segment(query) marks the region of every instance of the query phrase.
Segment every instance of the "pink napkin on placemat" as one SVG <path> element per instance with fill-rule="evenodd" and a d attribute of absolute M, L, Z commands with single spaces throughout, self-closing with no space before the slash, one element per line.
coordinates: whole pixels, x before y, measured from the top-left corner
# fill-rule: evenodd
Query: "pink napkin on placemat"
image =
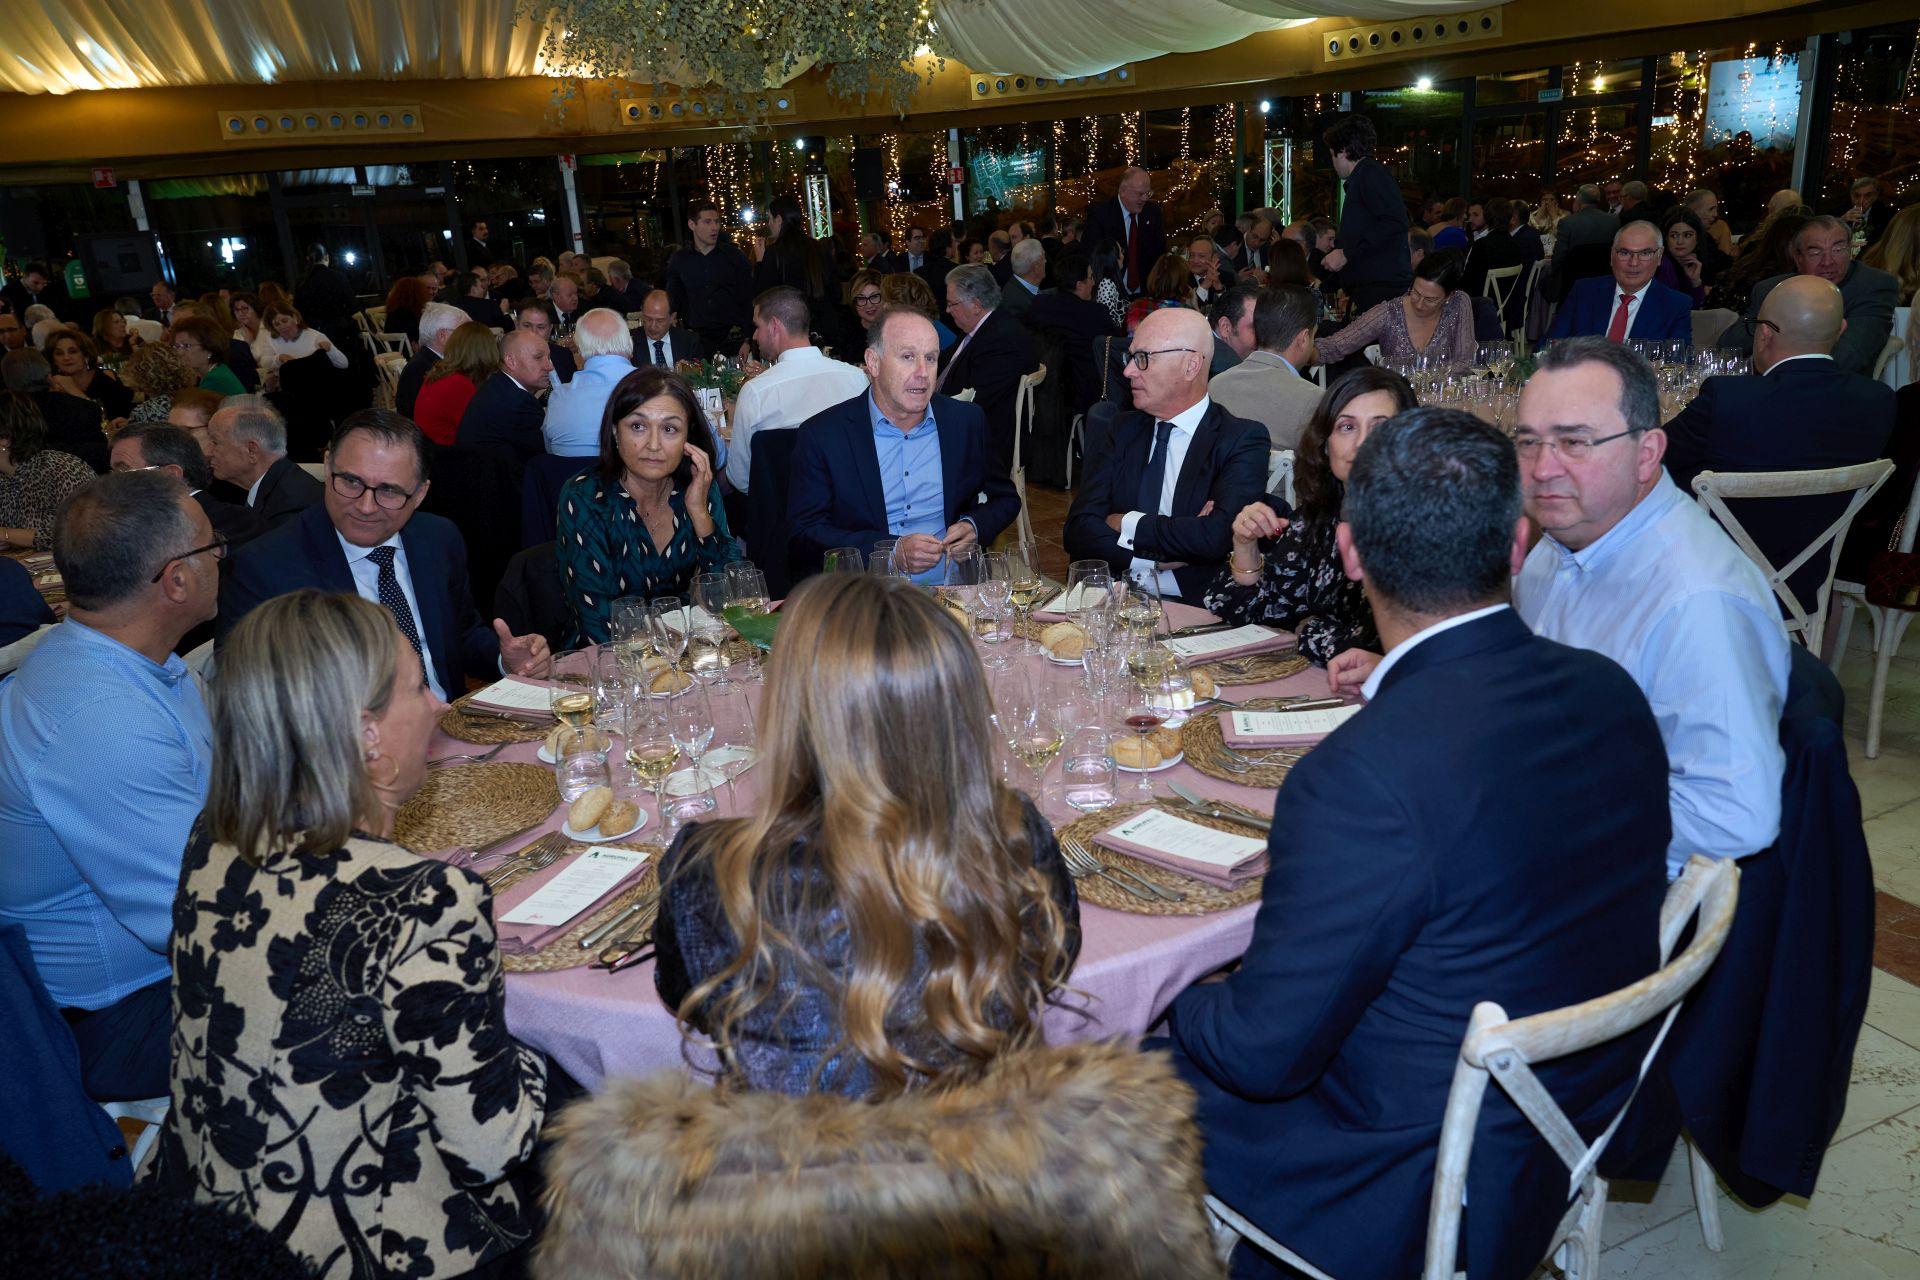
<path fill-rule="evenodd" d="M 548 926 L 497 924 L 498 945 L 502 954 L 524 954 L 541 950 L 633 886 L 655 862 L 650 857 L 601 895 L 587 908 L 561 924 Z M 511 885 L 495 901 L 494 910 L 496 918 L 528 897 L 564 868 L 565 860 L 540 872 L 524 877 Z"/>
<path fill-rule="evenodd" d="M 1194 878 L 1223 889 L 1234 889 L 1247 880 L 1264 875 L 1269 867 L 1265 842 L 1252 837 L 1213 831 L 1156 810 L 1148 810 L 1094 837 L 1094 843 L 1160 867 Z M 1220 838 L 1218 842 L 1227 852 L 1217 859 L 1205 859 L 1183 855 L 1128 837 L 1128 829 L 1149 818 L 1182 828 L 1192 828 Z"/>
<path fill-rule="evenodd" d="M 1364 704 L 1355 703 L 1336 707 L 1326 707 L 1295 711 L 1284 710 L 1242 713 L 1223 711 L 1218 716 L 1224 743 L 1231 748 L 1283 747 L 1318 743 L 1360 710 Z M 1271 733 L 1239 733 L 1234 722 L 1239 714 L 1281 717 L 1285 722 L 1298 722 L 1298 731 Z"/>
<path fill-rule="evenodd" d="M 1216 642 L 1243 633 L 1248 637 L 1244 642 L 1196 654 L 1181 653 L 1178 636 L 1162 643 L 1176 654 L 1183 666 L 1201 665 L 1276 651 L 1293 647 L 1296 641 L 1290 634 L 1252 625 L 1248 625 L 1229 632 L 1191 638 L 1196 641 Z"/>
<path fill-rule="evenodd" d="M 522 692 L 524 701 L 531 702 L 535 690 L 543 700 L 549 697 L 550 682 L 517 677 L 509 677 L 475 693 L 466 704 L 469 708 L 492 715 L 532 724 L 553 723 L 556 719 L 549 706 L 517 705 L 511 700 L 493 700 L 487 695 L 504 690 Z"/>

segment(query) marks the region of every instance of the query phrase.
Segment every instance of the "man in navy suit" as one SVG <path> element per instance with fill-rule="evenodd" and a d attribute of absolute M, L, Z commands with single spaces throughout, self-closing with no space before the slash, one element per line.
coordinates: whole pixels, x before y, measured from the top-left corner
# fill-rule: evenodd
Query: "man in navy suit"
<path fill-rule="evenodd" d="M 896 555 L 909 574 L 921 574 L 937 565 L 943 553 L 961 554 L 992 540 L 1018 516 L 1020 502 L 1007 475 L 989 464 L 985 419 L 978 406 L 933 394 L 939 351 L 938 335 L 930 319 L 908 308 L 891 306 L 875 318 L 880 338 L 869 346 L 864 359 L 871 391 L 818 413 L 799 426 L 789 481 L 788 516 L 803 560 L 817 568 L 826 549 L 855 546 L 869 555 L 880 540 L 897 537 Z"/>
<path fill-rule="evenodd" d="M 515 329 L 535 334 L 546 346 L 550 368 L 548 379 L 543 379 L 540 386 L 545 387 L 548 381 L 563 383 L 570 381 L 578 366 L 572 350 L 550 340 L 556 319 L 551 304 L 530 294 L 515 304 Z M 503 349 L 511 338 L 510 334 L 503 337 Z"/>
<path fill-rule="evenodd" d="M 1653 279 L 1664 250 L 1664 235 L 1654 223 L 1633 220 L 1620 227 L 1613 237 L 1610 276 L 1596 276 L 1576 282 L 1555 315 L 1545 341 L 1578 336 L 1604 336 L 1615 342 L 1674 340 L 1692 342 L 1692 310 L 1689 298 Z"/>
<path fill-rule="evenodd" d="M 551 346 L 537 330 L 523 328 L 507 335 L 501 347 L 502 367 L 483 382 L 469 402 L 458 425 L 456 439 L 461 446 L 501 445 L 511 450 L 522 462 L 545 451 L 542 429 L 545 409 L 538 395 L 548 389 L 554 370 L 549 354 Z"/>
<path fill-rule="evenodd" d="M 1397 1280 L 1420 1272 L 1442 1115 L 1471 1009 L 1492 1000 L 1514 1018 L 1565 1006 L 1627 986 L 1656 970 L 1669 827 L 1665 755 L 1650 707 L 1630 676 L 1607 658 L 1535 637 L 1508 604 L 1510 575 L 1523 563 L 1528 537 L 1513 446 L 1497 432 L 1463 411 L 1417 408 L 1375 429 L 1355 457 L 1337 541 L 1345 573 L 1362 582 L 1388 652 L 1363 687 L 1369 704 L 1303 759 L 1276 797 L 1260 911 L 1242 964 L 1222 982 L 1194 985 L 1170 1007 L 1169 1028 L 1178 1071 L 1196 1090 L 1209 1190 L 1310 1263 L 1346 1280 Z M 1496 1085 L 1486 1093 L 1467 1176 L 1463 1247 L 1473 1276 L 1527 1276 L 1566 1206 L 1567 1169 Z M 1541 1080 L 1589 1141 L 1625 1102 L 1652 1029 L 1539 1069 Z"/>
<path fill-rule="evenodd" d="M 1162 207 L 1152 200 L 1152 179 L 1145 169 L 1129 166 L 1123 173 L 1115 199 L 1087 206 L 1083 237 L 1089 245 L 1111 240 L 1119 246 L 1125 286 L 1128 296 L 1139 296 L 1144 290 L 1148 274 L 1167 249 Z"/>
<path fill-rule="evenodd" d="M 336 431 L 325 458 L 329 477 L 323 502 L 234 552 L 221 586 L 217 639 L 221 643 L 247 612 L 265 600 L 302 588 L 354 593 L 390 609 L 401 632 L 421 656 L 427 680 L 436 695 L 447 700 L 465 693 L 467 678 L 544 672 L 551 656 L 541 635 L 514 636 L 499 618 L 489 628 L 475 608 L 469 585 L 465 544 L 453 523 L 441 517 L 417 511 L 428 489 L 426 439 L 411 421 L 390 411 L 369 408 L 348 416 Z"/>
<path fill-rule="evenodd" d="M 947 312 L 963 337 L 943 354 L 936 390 L 950 396 L 970 387 L 976 391 L 974 402 L 986 417 L 990 460 L 997 473 L 1011 475 L 1019 381 L 1040 364 L 1034 336 L 1003 303 L 1005 294 L 982 263 L 954 268 L 946 277 L 944 296 Z"/>
<path fill-rule="evenodd" d="M 1831 354 L 1846 327 L 1843 296 L 1835 285 L 1815 275 L 1794 275 L 1772 290 L 1760 307 L 1753 337 L 1753 375 L 1708 377 L 1689 406 L 1667 424 L 1666 467 L 1677 485 L 1690 493 L 1692 481 L 1701 471 L 1734 472 L 1809 470 L 1853 465 L 1885 456 L 1895 421 L 1895 393 L 1885 385 L 1840 366 Z M 1840 515 L 1852 495 L 1836 494 L 1731 503 L 1730 509 L 1772 564 L 1783 567 Z M 1808 613 L 1816 612 L 1818 589 L 1825 578 L 1829 552 L 1824 548 L 1787 579 L 1787 585 Z"/>
<path fill-rule="evenodd" d="M 1118 578 L 1156 575 L 1163 595 L 1196 604 L 1231 552 L 1231 524 L 1242 509 L 1264 496 L 1270 439 L 1262 424 L 1234 416 L 1207 396 L 1208 371 L 1215 339 L 1201 313 L 1180 307 L 1151 311 L 1135 332 L 1125 373 L 1136 408 L 1115 419 L 1108 453 L 1081 486 L 1065 520 L 1064 541 L 1070 559 L 1106 559 Z"/>

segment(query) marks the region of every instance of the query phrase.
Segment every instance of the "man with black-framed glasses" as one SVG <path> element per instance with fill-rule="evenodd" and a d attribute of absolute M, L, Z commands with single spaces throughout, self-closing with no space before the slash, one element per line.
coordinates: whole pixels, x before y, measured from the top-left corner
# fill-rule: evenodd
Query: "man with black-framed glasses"
<path fill-rule="evenodd" d="M 370 408 L 348 416 L 335 432 L 324 461 L 328 478 L 322 502 L 238 551 L 220 593 L 219 641 L 259 602 L 301 588 L 355 593 L 390 610 L 400 631 L 420 655 L 428 685 L 446 700 L 465 693 L 467 677 L 489 678 L 504 674 L 544 674 L 551 653 L 540 635 L 514 636 L 499 618 L 489 627 L 475 607 L 468 578 L 466 545 L 458 529 L 443 517 L 418 511 L 428 490 L 426 441 L 415 424 L 394 412 Z"/>
<path fill-rule="evenodd" d="M 1677 340 L 1692 341 L 1692 310 L 1689 298 L 1653 279 L 1664 252 L 1664 236 L 1657 224 L 1630 220 L 1613 234 L 1609 275 L 1578 280 L 1556 312 L 1545 341 L 1582 336 L 1603 336 L 1612 342 Z"/>
<path fill-rule="evenodd" d="M 1163 596 L 1197 604 L 1232 550 L 1232 519 L 1264 493 L 1270 439 L 1262 424 L 1234 416 L 1208 397 L 1208 372 L 1215 340 L 1202 313 L 1183 307 L 1151 311 L 1134 333 L 1125 372 L 1136 409 L 1115 418 L 1109 450 L 1080 487 L 1065 522 L 1064 541 L 1070 559 L 1106 559 L 1117 577 L 1157 581 Z"/>
<path fill-rule="evenodd" d="M 7 873 L 0 877 L 0 925 L 22 925 L 42 981 L 72 1028 L 87 1093 L 100 1101 L 144 1099 L 168 1093 L 169 935 L 182 851 L 206 796 L 212 752 L 211 729 L 198 678 L 173 650 L 185 634 L 215 615 L 221 542 L 182 481 L 158 469 L 106 475 L 78 491 L 62 510 L 54 533 L 53 552 L 68 592 L 70 611 L 0 688 L 0 848 L 5 850 Z"/>

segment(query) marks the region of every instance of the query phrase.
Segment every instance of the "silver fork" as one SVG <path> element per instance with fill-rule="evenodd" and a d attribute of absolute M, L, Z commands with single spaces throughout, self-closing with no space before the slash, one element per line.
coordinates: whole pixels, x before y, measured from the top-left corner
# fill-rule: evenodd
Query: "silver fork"
<path fill-rule="evenodd" d="M 488 874 L 485 880 L 490 888 L 499 888 L 507 879 L 520 872 L 532 872 L 544 869 L 556 861 L 565 845 L 565 838 L 560 832 L 552 832 L 540 838 Z"/>
<path fill-rule="evenodd" d="M 1085 845 L 1070 837 L 1060 842 L 1064 860 L 1071 875 L 1077 878 L 1098 874 L 1135 896 L 1144 900 L 1183 901 L 1186 895 L 1175 891 L 1167 890 L 1121 868 L 1111 868 L 1100 862 Z"/>
<path fill-rule="evenodd" d="M 503 742 L 494 746 L 491 750 L 480 754 L 468 754 L 446 756 L 428 760 L 429 767 L 458 762 L 484 762 L 490 760 L 500 752 L 507 744 Z"/>

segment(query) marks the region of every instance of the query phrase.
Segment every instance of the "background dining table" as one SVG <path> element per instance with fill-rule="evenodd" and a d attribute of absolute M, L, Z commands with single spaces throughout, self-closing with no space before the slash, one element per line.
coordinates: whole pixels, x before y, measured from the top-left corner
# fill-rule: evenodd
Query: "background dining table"
<path fill-rule="evenodd" d="M 1199 916 L 1149 916 L 1112 910 L 1081 901 L 1082 948 L 1069 980 L 1071 995 L 1046 1016 L 1046 1034 L 1052 1043 L 1143 1035 L 1180 991 L 1237 958 L 1250 940 L 1257 902 Z M 702 1061 L 698 1042 L 683 1054 L 681 1029 L 654 989 L 654 960 L 647 959 L 616 972 L 584 967 L 541 973 L 509 973 L 505 979 L 508 1028 L 521 1040 L 544 1051 L 589 1089 L 611 1076 L 640 1076 L 663 1070 L 686 1070 Z M 1184 762 L 1151 775 L 1158 797 L 1174 781 L 1206 798 L 1228 800 L 1270 813 L 1273 791 L 1210 778 Z M 1287 678 L 1255 685 L 1221 687 L 1220 694 L 1231 699 L 1326 693 L 1325 671 L 1310 667 Z M 760 766 L 739 774 L 732 789 L 717 788 L 721 818 L 739 815 L 756 800 Z M 1079 680 L 1081 672 L 1034 655 L 1016 659 L 1037 681 Z M 1213 621 L 1212 615 L 1186 605 L 1167 605 L 1168 625 L 1175 628 Z M 434 758 L 481 750 L 437 731 L 429 752 Z M 538 741 L 507 746 L 493 760 L 514 763 L 537 762 Z M 661 830 L 650 799 L 643 803 L 649 823 L 622 844 L 657 839 Z M 1057 824 L 1078 816 L 1053 798 L 1042 803 L 1042 811 Z M 561 828 L 564 806 L 521 841 Z M 1119 774 L 1122 804 L 1135 774 Z M 1057 787 L 1058 760 L 1046 776 Z M 759 686 L 746 689 L 750 702 L 758 701 Z"/>

